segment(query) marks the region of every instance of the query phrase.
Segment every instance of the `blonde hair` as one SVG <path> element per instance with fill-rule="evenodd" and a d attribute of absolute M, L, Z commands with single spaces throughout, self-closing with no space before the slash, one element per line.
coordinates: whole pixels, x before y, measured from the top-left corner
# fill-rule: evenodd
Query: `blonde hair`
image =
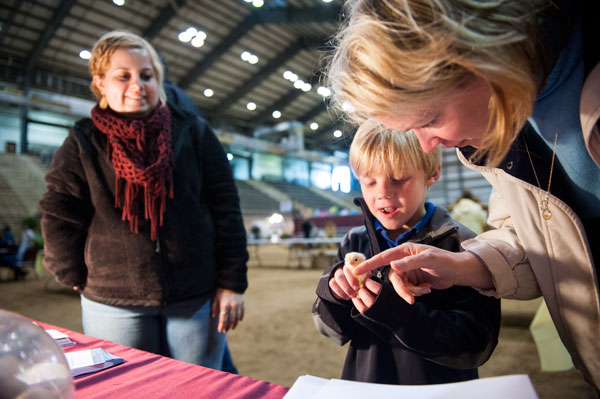
<path fill-rule="evenodd" d="M 353 171 L 356 176 L 366 176 L 370 173 L 380 173 L 395 178 L 399 178 L 405 173 L 409 173 L 419 170 L 423 170 L 426 179 L 434 175 L 441 164 L 441 149 L 438 145 L 430 154 L 423 151 L 415 134 L 411 131 L 405 132 L 389 129 L 372 119 L 368 119 L 359 127 L 350 147 L 349 160 Z"/>
<path fill-rule="evenodd" d="M 348 109 L 347 103 L 351 104 L 351 111 L 346 113 L 349 119 L 359 123 L 369 117 L 379 115 L 394 115 L 423 109 L 438 99 L 457 89 L 465 88 L 477 78 L 481 78 L 490 86 L 489 122 L 480 148 L 473 158 L 478 159 L 485 154 L 487 165 L 497 165 L 503 158 L 530 114 L 543 77 L 547 74 L 548 57 L 538 24 L 541 12 L 549 9 L 549 0 L 379 0 L 357 0 L 349 3 L 346 21 L 335 38 L 335 50 L 329 61 L 326 74 L 333 93 L 333 105 L 341 110 Z"/>
<path fill-rule="evenodd" d="M 166 94 L 164 90 L 163 83 L 164 72 L 162 63 L 157 53 L 151 44 L 141 37 L 130 32 L 119 30 L 115 30 L 105 34 L 94 44 L 91 57 L 89 61 L 89 69 L 92 76 L 97 75 L 103 77 L 110 65 L 110 59 L 114 52 L 119 49 L 139 49 L 144 50 L 148 54 L 159 89 L 159 97 L 162 102 L 166 104 Z M 100 102 L 106 101 L 92 79 L 90 88 L 94 95 Z"/>

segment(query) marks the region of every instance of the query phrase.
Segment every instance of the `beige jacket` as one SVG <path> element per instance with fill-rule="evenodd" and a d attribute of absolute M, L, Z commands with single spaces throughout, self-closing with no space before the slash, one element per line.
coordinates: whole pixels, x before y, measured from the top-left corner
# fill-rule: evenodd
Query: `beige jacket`
<path fill-rule="evenodd" d="M 537 187 L 512 176 L 501 169 L 477 166 L 467 160 L 461 152 L 457 151 L 460 161 L 468 167 L 480 172 L 494 188 L 490 197 L 488 223 L 497 229 L 489 231 L 463 243 L 464 248 L 480 257 L 492 273 L 495 289 L 483 293 L 500 297 L 523 299 L 532 299 L 543 295 L 557 330 L 575 365 L 584 375 L 588 381 L 600 388 L 600 308 L 599 289 L 590 248 L 582 223 L 572 209 L 559 199 L 550 195 L 551 220 L 544 220 L 539 205 L 546 192 Z M 600 134 L 597 123 L 600 118 L 600 63 L 589 75 L 585 82 L 581 97 L 580 116 L 586 146 L 596 164 L 600 167 Z"/>

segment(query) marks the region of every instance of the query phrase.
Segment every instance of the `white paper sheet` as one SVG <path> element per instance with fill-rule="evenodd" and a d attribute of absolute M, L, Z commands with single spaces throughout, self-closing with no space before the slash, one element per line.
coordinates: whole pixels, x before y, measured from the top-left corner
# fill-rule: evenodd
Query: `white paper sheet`
<path fill-rule="evenodd" d="M 299 376 L 298 378 L 291 388 L 282 399 L 307 399 L 314 398 L 321 388 L 322 388 L 330 381 L 326 379 L 309 375 Z"/>
<path fill-rule="evenodd" d="M 478 399 L 482 398 L 491 399 L 539 399 L 530 380 L 527 375 L 509 375 L 504 376 L 485 378 L 456 383 L 428 385 L 392 385 L 364 383 L 334 379 L 328 380 L 310 376 L 299 377 L 284 399 L 377 399 L 402 398 L 435 399 L 457 398 L 464 399 Z"/>
<path fill-rule="evenodd" d="M 93 349 L 77 351 L 65 353 L 66 358 L 73 377 L 84 374 L 96 372 L 125 362 L 123 359 L 112 354 L 101 348 L 93 348 Z"/>

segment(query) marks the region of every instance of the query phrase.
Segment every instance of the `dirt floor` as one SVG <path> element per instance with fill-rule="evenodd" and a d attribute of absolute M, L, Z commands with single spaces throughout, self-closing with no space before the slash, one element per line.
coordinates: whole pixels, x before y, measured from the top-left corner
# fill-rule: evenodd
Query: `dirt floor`
<path fill-rule="evenodd" d="M 285 252 L 277 253 L 277 249 L 266 249 L 261 255 L 261 266 L 254 253 L 249 266 L 249 288 L 246 294 L 246 318 L 228 337 L 230 348 L 240 374 L 282 385 L 291 386 L 298 376 L 308 374 L 325 378 L 339 378 L 347 348 L 338 346 L 317 332 L 311 317 L 311 305 L 315 298 L 314 291 L 322 269 L 275 267 L 279 265 L 290 263 Z M 480 375 L 484 377 L 523 373 L 529 375 L 541 399 L 592 398 L 591 392 L 577 371 L 541 372 L 536 347 L 527 327 L 540 301 L 525 302 L 503 301 L 503 322 L 499 345 L 491 358 L 480 370 Z M 41 321 L 82 332 L 81 320 L 78 295 L 59 285 L 46 275 L 36 279 L 31 273 L 25 281 L 0 283 L 0 307 Z"/>

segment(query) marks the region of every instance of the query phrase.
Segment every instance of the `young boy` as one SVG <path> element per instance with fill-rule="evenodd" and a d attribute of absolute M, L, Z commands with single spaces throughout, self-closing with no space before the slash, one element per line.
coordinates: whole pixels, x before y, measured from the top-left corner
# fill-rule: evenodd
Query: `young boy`
<path fill-rule="evenodd" d="M 350 266 L 343 264 L 347 253 L 360 252 L 368 258 L 388 248 L 407 242 L 424 243 L 452 251 L 461 251 L 460 242 L 475 236 L 471 231 L 451 219 L 446 209 L 425 201 L 427 189 L 439 179 L 441 168 L 441 151 L 439 147 L 431 153 L 423 152 L 417 139 L 412 132 L 404 133 L 385 129 L 373 120 L 368 120 L 359 128 L 350 148 L 350 164 L 360 183 L 363 197 L 354 200 L 362 209 L 366 223 L 349 231 L 340 245 L 335 263 L 322 276 L 317 288 L 317 299 L 313 306 L 313 318 L 319 331 L 341 345 L 351 341 L 342 374 L 343 379 L 379 383 L 413 385 L 456 382 L 478 378 L 477 368 L 489 358 L 497 344 L 500 322 L 500 305 L 498 299 L 481 295 L 472 288 L 456 286 L 443 290 L 433 290 L 423 283 L 415 289 L 414 303 L 410 305 L 396 293 L 392 284 L 396 278 L 410 278 L 412 283 L 415 276 L 401 277 L 386 266 L 373 271 L 360 290 L 355 291 L 352 287 L 354 279 Z"/>

